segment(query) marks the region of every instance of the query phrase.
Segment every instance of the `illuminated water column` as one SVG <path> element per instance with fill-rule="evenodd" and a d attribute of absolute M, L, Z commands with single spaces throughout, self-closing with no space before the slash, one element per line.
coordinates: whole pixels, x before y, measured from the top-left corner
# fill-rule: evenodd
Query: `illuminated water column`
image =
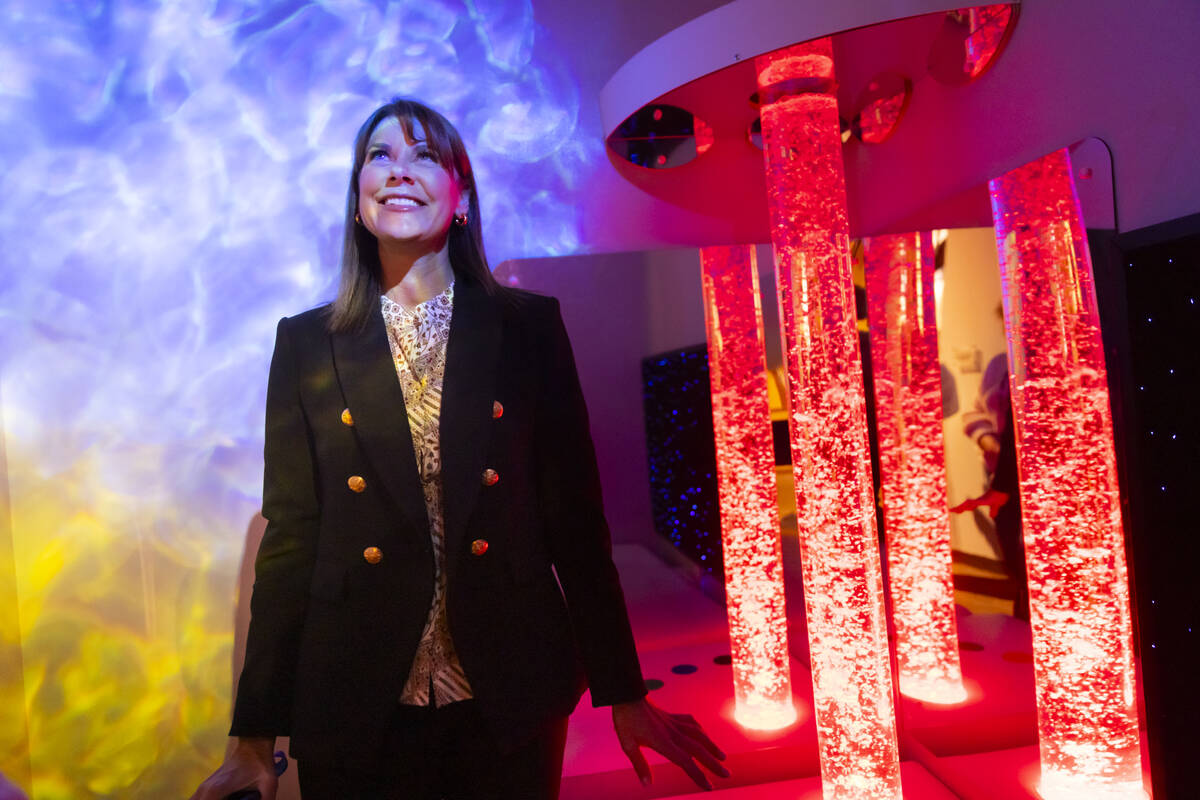
<path fill-rule="evenodd" d="M 751 246 L 702 248 L 701 258 L 720 506 L 727 608 L 736 704 L 734 717 L 744 727 L 763 730 L 780 729 L 794 722 L 797 714 L 792 702 L 774 454 L 764 353 L 764 338 L 755 252 Z"/>
<path fill-rule="evenodd" d="M 951 705 L 965 700 L 957 638 L 952 577 L 950 531 L 946 497 L 941 388 L 934 297 L 934 251 L 931 232 L 869 238 L 864 243 L 872 371 L 875 400 L 886 540 L 900 688 L 904 694 L 928 702 Z"/>
<path fill-rule="evenodd" d="M 1131 798 L 1143 796 L 1132 648 L 1131 615 L 1106 373 L 1091 266 L 1068 154 L 1062 149 L 989 182 L 1001 270 L 1030 599 L 1042 774 L 1039 790 L 1045 798 Z"/>
<path fill-rule="evenodd" d="M 893 698 L 870 465 L 865 400 L 850 263 L 844 178 L 830 39 L 823 39 L 773 52 L 756 58 L 771 228 L 791 399 L 789 425 L 816 714 L 824 798 L 901 798 Z"/>

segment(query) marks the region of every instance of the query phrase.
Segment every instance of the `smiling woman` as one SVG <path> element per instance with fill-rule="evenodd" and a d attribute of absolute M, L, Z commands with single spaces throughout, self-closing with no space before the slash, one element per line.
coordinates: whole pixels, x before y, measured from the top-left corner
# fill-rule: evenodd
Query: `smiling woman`
<path fill-rule="evenodd" d="M 405 126 L 396 117 L 389 117 L 375 128 L 367 148 L 367 157 L 359 176 L 359 205 L 361 222 L 379 241 L 381 247 L 407 247 L 413 244 L 440 249 L 451 217 L 465 223 L 469 199 L 460 189 L 458 176 L 452 164 L 443 165 L 426 141 L 426 135 L 419 122 L 409 120 Z"/>
<path fill-rule="evenodd" d="M 376 110 L 358 132 L 348 194 L 341 285 L 336 302 L 280 321 L 268 384 L 263 511 L 268 523 L 257 555 L 246 654 L 234 708 L 230 757 L 196 792 L 194 800 L 216 800 L 250 787 L 272 800 L 276 789 L 272 758 L 276 736 L 289 735 L 304 798 L 557 798 L 568 715 L 588 686 L 594 706 L 612 706 L 615 732 L 643 782 L 651 779 L 640 746 L 652 747 L 679 765 L 703 788 L 709 785 L 699 765 L 724 776 L 723 755 L 690 716 L 667 714 L 648 702 L 611 549 L 587 413 L 557 301 L 496 285 L 483 254 L 474 174 L 459 134 L 443 116 L 417 101 L 398 99 Z"/>
<path fill-rule="evenodd" d="M 442 115 L 415 101 L 398 99 L 377 109 L 361 127 L 356 138 L 344 227 L 341 282 L 328 327 L 335 331 L 348 331 L 362 326 L 377 303 L 377 295 L 394 291 L 393 299 L 413 305 L 421 299 L 407 291 L 435 261 L 439 277 L 435 283 L 449 284 L 451 263 L 493 294 L 498 290 L 483 249 L 480 207 L 474 172 L 460 135 Z M 402 281 L 413 261 L 420 261 L 412 280 Z"/>

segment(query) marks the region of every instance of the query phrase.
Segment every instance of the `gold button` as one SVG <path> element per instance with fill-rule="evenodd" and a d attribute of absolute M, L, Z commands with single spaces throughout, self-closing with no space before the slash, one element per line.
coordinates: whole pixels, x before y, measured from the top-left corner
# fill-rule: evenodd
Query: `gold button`
<path fill-rule="evenodd" d="M 481 556 L 485 554 L 490 546 L 486 539 L 475 539 L 471 545 L 471 553 L 476 556 Z"/>
<path fill-rule="evenodd" d="M 353 426 L 354 422 L 353 418 L 349 409 L 345 408 L 341 413 L 340 418 L 342 423 L 348 426 Z"/>
<path fill-rule="evenodd" d="M 348 478 L 347 483 L 348 486 L 353 492 L 360 493 L 364 491 L 366 487 L 366 482 L 361 476 L 353 475 Z"/>
<path fill-rule="evenodd" d="M 381 549 L 374 546 L 364 548 L 363 555 L 365 561 L 370 564 L 379 564 L 383 556 Z"/>
<path fill-rule="evenodd" d="M 493 418 L 496 419 L 502 417 L 504 409 L 502 404 L 498 401 L 494 401 L 493 405 L 492 414 Z"/>
<path fill-rule="evenodd" d="M 482 477 L 482 481 L 484 485 L 489 486 L 495 485 L 499 480 L 499 474 L 493 469 L 489 468 L 484 470 Z"/>

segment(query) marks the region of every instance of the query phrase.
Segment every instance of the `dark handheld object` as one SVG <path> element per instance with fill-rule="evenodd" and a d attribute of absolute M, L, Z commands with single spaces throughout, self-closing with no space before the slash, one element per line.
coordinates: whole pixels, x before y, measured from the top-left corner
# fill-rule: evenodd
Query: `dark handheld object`
<path fill-rule="evenodd" d="M 242 789 L 227 796 L 224 800 L 261 800 L 261 793 L 256 789 Z M 286 771 L 288 764 L 288 760 L 284 751 L 276 751 L 274 754 L 274 769 L 277 777 L 282 775 Z"/>

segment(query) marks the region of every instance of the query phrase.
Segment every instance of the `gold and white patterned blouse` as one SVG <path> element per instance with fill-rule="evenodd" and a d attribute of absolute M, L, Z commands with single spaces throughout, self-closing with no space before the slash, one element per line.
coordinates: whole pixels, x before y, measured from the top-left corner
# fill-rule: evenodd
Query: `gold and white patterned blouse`
<path fill-rule="evenodd" d="M 473 697 L 472 691 L 454 648 L 447 623 L 443 500 L 439 432 L 440 407 L 453 302 L 453 282 L 444 292 L 409 310 L 385 296 L 381 297 L 383 315 L 396 370 L 402 389 L 426 506 L 435 561 L 435 584 L 433 600 L 411 670 L 400 696 L 400 703 L 415 705 L 441 705 Z"/>

